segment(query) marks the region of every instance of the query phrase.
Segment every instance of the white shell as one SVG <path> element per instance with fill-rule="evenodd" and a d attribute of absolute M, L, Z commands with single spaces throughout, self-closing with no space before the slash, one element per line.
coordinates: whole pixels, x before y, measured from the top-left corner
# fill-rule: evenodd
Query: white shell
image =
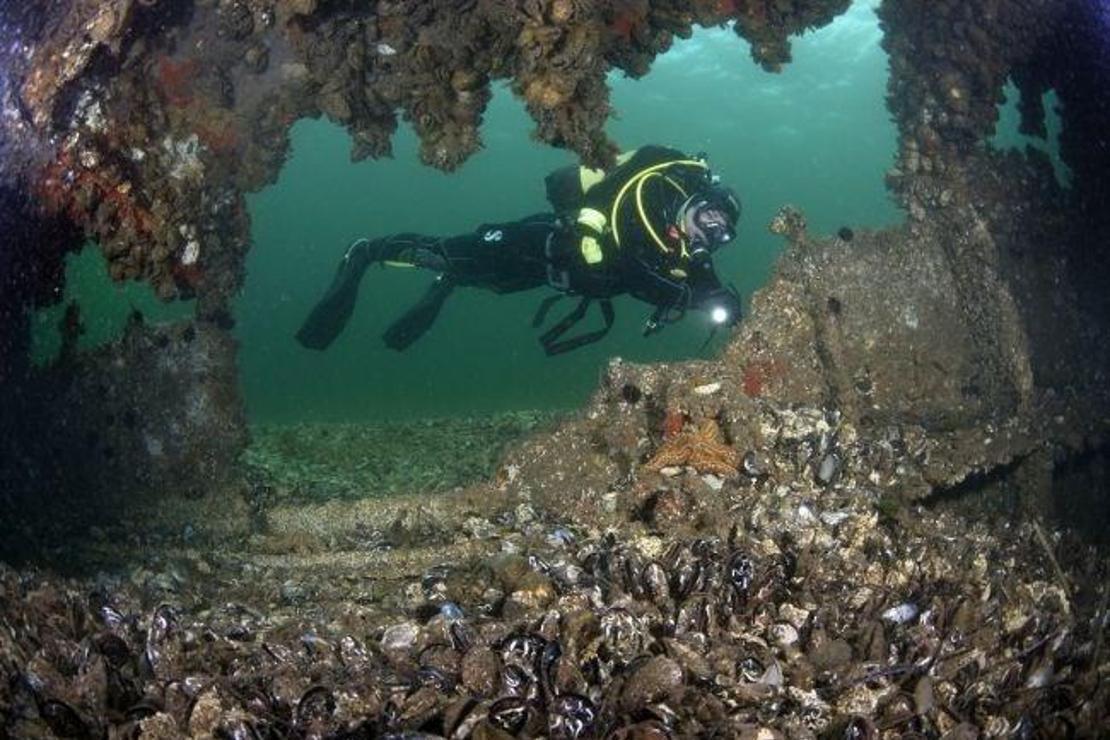
<path fill-rule="evenodd" d="M 816 521 L 816 517 L 812 509 L 807 505 L 803 503 L 798 506 L 797 511 L 797 517 L 800 523 L 810 523 Z"/>
<path fill-rule="evenodd" d="M 910 621 L 916 618 L 919 612 L 918 607 L 914 604 L 907 602 L 886 610 L 880 615 L 884 620 L 892 622 L 896 624 L 902 624 Z"/>
<path fill-rule="evenodd" d="M 775 642 L 782 646 L 792 645 L 798 641 L 799 635 L 797 629 L 792 625 L 787 622 L 781 622 L 772 626 L 771 631 L 771 635 Z"/>
<path fill-rule="evenodd" d="M 388 627 L 384 632 L 381 641 L 381 647 L 385 650 L 406 650 L 414 645 L 419 634 L 419 627 L 415 624 L 411 622 L 406 622 Z"/>
<path fill-rule="evenodd" d="M 199 257 L 200 245 L 198 241 L 194 239 L 187 243 L 181 258 L 181 264 L 187 266 L 194 265 Z"/>

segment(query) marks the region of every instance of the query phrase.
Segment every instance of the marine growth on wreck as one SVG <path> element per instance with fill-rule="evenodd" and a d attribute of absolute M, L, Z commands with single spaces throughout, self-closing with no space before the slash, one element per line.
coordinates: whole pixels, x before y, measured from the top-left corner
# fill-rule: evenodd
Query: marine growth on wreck
<path fill-rule="evenodd" d="M 874 4 L 889 65 L 886 105 L 899 135 L 884 182 L 906 222 L 883 229 L 852 223 L 827 236 L 809 227 L 804 209 L 788 202 L 764 225 L 784 243 L 770 281 L 750 298 L 749 314 L 711 357 L 645 365 L 611 358 L 587 403 L 570 413 L 522 410 L 485 419 L 249 426 L 237 367 L 234 304 L 253 242 L 247 196 L 275 182 L 289 155 L 291 126 L 304 118 L 325 118 L 347 130 L 353 161 L 386 158 L 402 121 L 416 134 L 422 163 L 452 173 L 482 148 L 483 118 L 496 86 L 504 84 L 534 123 L 534 139 L 604 170 L 617 162 L 608 75 L 650 76 L 653 63 L 699 28 L 725 26 L 768 76 L 790 68 L 792 37 L 837 23 L 851 0 L 63 0 L 0 6 L 0 522 L 0 737 L 241 738 L 1098 737 L 1110 721 L 1110 576 L 1107 557 L 1107 330 L 1110 16 L 1098 0 L 883 0 Z M 85 245 L 100 251 L 113 281 L 143 281 L 163 301 L 195 300 L 192 319 L 162 324 L 134 310 L 119 338 L 90 350 L 77 345 L 86 317 L 76 302 L 64 309 L 57 358 L 31 362 L 31 316 L 64 296 L 65 258 Z M 1001 150 L 990 143 L 1007 84 L 1018 90 L 1022 133 L 1046 138 L 1045 92 L 1058 101 L 1063 182 L 1042 150 Z"/>

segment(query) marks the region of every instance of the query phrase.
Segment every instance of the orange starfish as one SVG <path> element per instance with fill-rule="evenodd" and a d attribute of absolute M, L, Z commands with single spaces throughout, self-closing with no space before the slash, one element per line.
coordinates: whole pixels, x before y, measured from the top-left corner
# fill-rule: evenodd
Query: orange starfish
<path fill-rule="evenodd" d="M 695 429 L 684 431 L 665 442 L 644 467 L 649 470 L 658 471 L 666 467 L 690 466 L 701 473 L 711 473 L 726 477 L 738 475 L 739 457 L 737 451 L 724 442 L 723 435 L 716 421 L 708 419 Z"/>

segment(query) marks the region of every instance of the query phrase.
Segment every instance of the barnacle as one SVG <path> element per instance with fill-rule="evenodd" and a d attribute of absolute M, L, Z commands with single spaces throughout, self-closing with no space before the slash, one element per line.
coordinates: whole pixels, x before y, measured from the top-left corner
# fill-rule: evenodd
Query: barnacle
<path fill-rule="evenodd" d="M 554 109 L 568 102 L 574 92 L 574 83 L 571 79 L 552 74 L 551 75 L 539 76 L 529 80 L 524 90 L 524 96 L 528 101 L 536 104 L 545 109 Z"/>

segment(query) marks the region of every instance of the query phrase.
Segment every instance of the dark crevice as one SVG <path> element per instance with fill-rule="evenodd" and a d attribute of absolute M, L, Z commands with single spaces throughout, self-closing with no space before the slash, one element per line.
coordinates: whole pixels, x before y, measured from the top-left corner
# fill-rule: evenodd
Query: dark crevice
<path fill-rule="evenodd" d="M 1005 483 L 1026 459 L 1029 455 L 1021 455 L 1009 461 L 984 470 L 974 471 L 958 482 L 947 486 L 937 486 L 922 500 L 922 504 L 928 508 L 932 508 L 958 502 L 971 495 L 977 495 L 994 486 Z"/>
<path fill-rule="evenodd" d="M 967 515 L 997 515 L 1009 519 L 1016 515 L 1042 517 L 1055 525 L 1074 530 L 1087 544 L 1110 545 L 1110 444 L 1100 444 L 1074 451 L 1058 450 L 1050 474 L 1042 478 L 1035 476 L 1026 478 L 1018 473 L 1028 459 L 1031 465 L 1039 465 L 1040 458 L 1029 460 L 1033 453 L 1019 456 L 1007 462 L 969 475 L 956 484 L 935 487 L 921 502 L 926 508 L 955 507 Z"/>
<path fill-rule="evenodd" d="M 1100 544 L 1110 544 L 1110 449 L 1110 444 L 1100 444 L 1085 449 L 1057 460 L 1053 468 L 1051 479 L 1052 495 L 1052 516 L 1064 525 L 1076 529 L 1088 541 Z"/>

